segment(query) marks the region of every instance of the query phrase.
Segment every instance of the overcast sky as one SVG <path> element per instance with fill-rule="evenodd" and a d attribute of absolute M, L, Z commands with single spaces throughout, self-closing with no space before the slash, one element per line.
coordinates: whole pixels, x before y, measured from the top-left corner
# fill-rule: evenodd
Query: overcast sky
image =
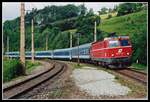
<path fill-rule="evenodd" d="M 2 5 L 2 16 L 3 22 L 7 20 L 11 20 L 19 16 L 20 14 L 20 2 L 3 2 Z M 45 7 L 45 6 L 52 5 L 65 5 L 70 4 L 79 5 L 84 3 L 82 2 L 44 2 L 46 3 L 42 2 L 26 2 L 25 5 L 25 10 L 31 10 L 33 8 L 41 9 Z M 119 4 L 117 1 L 116 3 L 114 2 L 105 3 L 99 2 L 84 2 L 85 5 L 88 10 L 91 8 L 93 9 L 95 13 L 101 9 L 102 7 L 113 8 L 114 6 Z"/>

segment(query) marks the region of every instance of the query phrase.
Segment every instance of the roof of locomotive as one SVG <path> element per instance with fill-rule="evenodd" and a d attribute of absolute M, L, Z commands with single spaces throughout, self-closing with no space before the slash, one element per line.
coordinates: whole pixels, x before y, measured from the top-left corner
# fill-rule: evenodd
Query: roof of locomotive
<path fill-rule="evenodd" d="M 129 39 L 129 36 L 116 36 L 118 37 L 114 36 L 116 37 L 107 37 L 103 39 L 105 40 L 109 40 L 122 39 Z"/>
<path fill-rule="evenodd" d="M 100 41 L 93 42 L 92 44 L 93 44 L 107 40 L 111 40 L 124 39 L 129 39 L 129 36 L 113 36 L 111 37 L 107 37 Z"/>

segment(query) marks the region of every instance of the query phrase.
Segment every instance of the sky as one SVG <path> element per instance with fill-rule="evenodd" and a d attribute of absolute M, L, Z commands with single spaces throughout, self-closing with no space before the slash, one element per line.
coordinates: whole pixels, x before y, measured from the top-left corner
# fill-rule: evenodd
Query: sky
<path fill-rule="evenodd" d="M 78 6 L 79 5 L 84 3 L 85 7 L 89 10 L 91 7 L 96 14 L 98 10 L 99 11 L 102 7 L 113 8 L 115 7 L 113 6 L 120 4 L 117 2 L 102 2 L 104 3 L 100 2 L 25 2 L 25 10 L 32 10 L 32 8 L 42 9 L 43 8 L 46 6 L 55 5 L 59 6 L 59 5 L 63 6 L 61 5 L 73 4 Z M 2 20 L 3 22 L 7 20 L 12 20 L 19 16 L 20 16 L 20 2 L 3 2 L 2 5 Z"/>

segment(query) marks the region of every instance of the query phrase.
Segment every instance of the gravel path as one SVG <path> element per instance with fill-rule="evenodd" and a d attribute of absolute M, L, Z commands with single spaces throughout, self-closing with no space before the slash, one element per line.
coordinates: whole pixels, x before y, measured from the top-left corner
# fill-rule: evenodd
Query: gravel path
<path fill-rule="evenodd" d="M 125 95 L 130 91 L 132 91 L 127 87 L 123 86 L 115 80 L 115 76 L 107 72 L 100 70 L 96 70 L 96 68 L 88 67 L 84 67 L 80 69 L 75 69 L 73 72 L 72 76 L 75 80 L 76 85 L 80 88 L 80 90 L 84 91 L 93 96 L 108 96 L 112 97 L 114 96 Z"/>

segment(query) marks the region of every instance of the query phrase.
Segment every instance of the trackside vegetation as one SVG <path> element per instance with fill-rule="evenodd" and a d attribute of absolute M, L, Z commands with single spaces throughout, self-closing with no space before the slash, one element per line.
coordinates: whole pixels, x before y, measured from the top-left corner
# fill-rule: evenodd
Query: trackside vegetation
<path fill-rule="evenodd" d="M 33 63 L 31 62 L 33 61 L 28 61 L 30 60 L 26 61 L 26 65 L 27 73 L 29 73 L 30 74 L 32 70 L 34 70 L 37 66 L 41 65 L 40 62 L 36 61 Z"/>
<path fill-rule="evenodd" d="M 147 66 L 142 64 L 133 63 L 131 67 L 132 68 L 136 70 L 141 71 L 147 73 L 148 71 Z"/>
<path fill-rule="evenodd" d="M 20 69 L 21 65 L 19 61 L 20 60 L 13 59 L 9 60 L 11 59 L 4 59 L 3 64 L 3 82 L 5 82 L 9 81 L 14 78 L 20 75 L 21 75 L 21 70 L 20 72 L 21 67 Z"/>
<path fill-rule="evenodd" d="M 18 59 L 7 59 L 5 58 L 3 62 L 3 82 L 7 82 L 10 81 L 15 78 L 22 75 L 21 67 L 22 67 Z M 36 66 L 40 65 L 40 63 L 39 62 L 35 62 L 34 64 L 30 61 L 26 61 L 26 68 L 27 74 L 30 74 L 32 70 L 36 68 Z"/>

